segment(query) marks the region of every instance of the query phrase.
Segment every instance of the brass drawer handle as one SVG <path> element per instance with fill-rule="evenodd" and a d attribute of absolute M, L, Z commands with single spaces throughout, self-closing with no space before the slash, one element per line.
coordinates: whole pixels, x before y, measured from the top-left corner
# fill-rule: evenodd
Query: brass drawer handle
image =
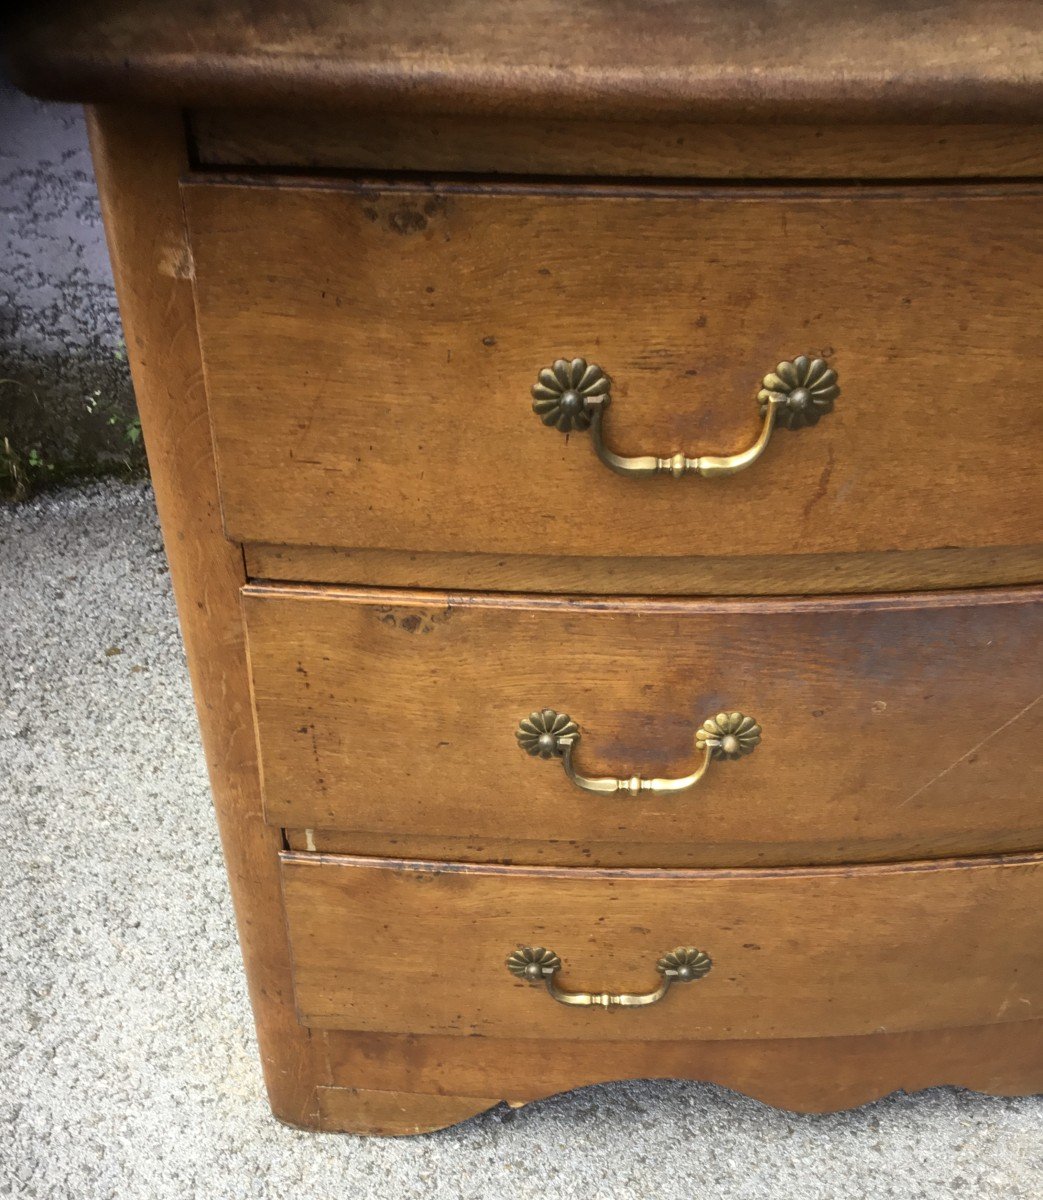
<path fill-rule="evenodd" d="M 506 960 L 507 969 L 515 976 L 535 984 L 544 983 L 550 996 L 558 1002 L 569 1006 L 592 1007 L 641 1007 L 656 1003 L 664 998 L 673 982 L 684 983 L 703 978 L 712 969 L 712 961 L 704 951 L 690 947 L 680 947 L 660 957 L 655 967 L 662 979 L 656 990 L 644 993 L 591 993 L 568 991 L 558 987 L 555 978 L 562 965 L 558 954 L 543 947 L 519 946 Z"/>
<path fill-rule="evenodd" d="M 582 358 L 557 360 L 551 367 L 542 369 L 532 390 L 533 408 L 544 424 L 565 432 L 589 430 L 597 457 L 614 471 L 629 478 L 668 474 L 676 478 L 689 474 L 711 477 L 735 474 L 756 462 L 766 450 L 776 424 L 792 430 L 816 424 L 821 416 L 831 411 L 839 391 L 836 372 L 822 359 L 799 356 L 792 360 L 779 363 L 775 370 L 764 377 L 757 399 L 763 423 L 757 440 L 747 450 L 731 455 L 688 458 L 682 451 L 666 456 L 620 456 L 605 445 L 603 431 L 604 414 L 611 402 L 611 380 L 600 367 Z"/>
<path fill-rule="evenodd" d="M 566 775 L 577 786 L 587 791 L 602 794 L 653 792 L 658 793 L 673 793 L 686 790 L 699 782 L 714 759 L 735 760 L 752 753 L 761 740 L 761 728 L 754 719 L 739 712 L 723 713 L 706 720 L 695 734 L 696 747 L 702 750 L 702 760 L 692 773 L 683 777 L 667 779 L 660 778 L 644 779 L 636 775 L 626 778 L 584 776 L 576 770 L 573 759 L 574 749 L 581 737 L 578 725 L 567 714 L 547 708 L 533 712 L 520 722 L 515 735 L 522 749 L 531 756 L 545 759 L 560 758 Z"/>

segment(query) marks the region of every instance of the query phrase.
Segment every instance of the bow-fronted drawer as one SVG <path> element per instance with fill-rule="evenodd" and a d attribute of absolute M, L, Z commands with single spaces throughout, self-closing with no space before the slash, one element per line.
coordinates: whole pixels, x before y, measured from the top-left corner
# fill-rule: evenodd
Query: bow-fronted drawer
<path fill-rule="evenodd" d="M 534 869 L 288 854 L 281 863 L 299 1020 L 323 1028 L 519 1038 L 630 1040 L 695 1040 L 823 1037 L 1031 1020 L 1043 1005 L 1043 864 L 1039 857 L 778 871 L 647 871 Z"/>
<path fill-rule="evenodd" d="M 246 589 L 245 611 L 267 819 L 290 830 L 310 830 L 314 846 L 490 861 L 669 866 L 845 862 L 1034 849 L 1043 843 L 1043 699 L 1043 591 L 1030 589 L 876 597 L 772 600 L 580 599 L 253 586 Z"/>
<path fill-rule="evenodd" d="M 1034 580 L 1024 559 L 984 561 L 983 553 L 1043 543 L 1043 437 L 1038 414 L 1043 340 L 1026 336 L 1037 324 L 1043 254 L 1043 190 L 1037 185 L 737 189 L 278 181 L 203 180 L 185 186 L 201 337 L 227 532 L 244 543 L 369 554 L 390 551 L 506 557 L 484 561 L 487 578 L 508 577 L 514 561 L 560 557 L 645 562 L 643 590 L 664 591 L 648 561 L 903 553 L 951 557 L 898 572 L 905 586 Z M 326 578 L 337 567 L 274 559 L 260 556 L 284 578 Z M 860 578 L 874 591 L 896 564 L 876 561 Z"/>

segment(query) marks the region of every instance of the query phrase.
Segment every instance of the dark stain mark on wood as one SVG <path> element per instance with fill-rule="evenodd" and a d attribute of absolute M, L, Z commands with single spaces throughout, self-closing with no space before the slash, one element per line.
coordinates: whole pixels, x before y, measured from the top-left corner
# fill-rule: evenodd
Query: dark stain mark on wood
<path fill-rule="evenodd" d="M 387 221 L 388 228 L 393 232 L 402 235 L 408 235 L 421 232 L 427 229 L 428 219 L 417 209 L 408 205 L 404 205 L 388 213 Z"/>

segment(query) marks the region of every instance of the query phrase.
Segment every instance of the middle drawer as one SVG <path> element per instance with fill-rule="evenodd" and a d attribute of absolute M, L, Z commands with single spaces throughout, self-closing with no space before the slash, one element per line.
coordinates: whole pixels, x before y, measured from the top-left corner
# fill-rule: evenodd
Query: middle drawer
<path fill-rule="evenodd" d="M 1043 703 L 1039 703 L 1043 614 L 1043 589 L 882 597 L 743 601 L 588 599 L 359 591 L 250 585 L 244 598 L 267 819 L 288 829 L 290 846 L 475 861 L 672 867 L 810 864 L 1007 852 L 1041 845 Z M 703 767 L 706 773 L 685 791 L 642 790 L 638 778 L 682 779 Z M 578 785 L 594 776 L 620 780 L 622 790 L 589 791 Z M 729 718 L 739 711 L 755 720 L 757 732 Z"/>

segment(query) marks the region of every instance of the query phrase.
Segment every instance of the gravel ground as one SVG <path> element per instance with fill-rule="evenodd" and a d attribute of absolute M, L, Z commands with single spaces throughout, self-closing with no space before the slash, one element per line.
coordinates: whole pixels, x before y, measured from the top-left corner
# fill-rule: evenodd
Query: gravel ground
<path fill-rule="evenodd" d="M 353 1197 L 730 1198 L 746 1200 L 1039 1199 L 1043 1194 L 1043 1099 L 989 1099 L 952 1089 L 889 1098 L 853 1113 L 809 1118 L 775 1111 L 715 1086 L 664 1082 L 599 1086 L 514 1111 L 500 1109 L 448 1131 L 417 1139 L 387 1140 L 296 1133 L 273 1122 L 265 1105 L 235 935 L 160 538 L 149 488 L 106 483 L 0 511 L 0 823 L 7 840 L 0 928 L 0 1062 L 0 1195 L 20 1197 L 130 1198 Z"/>

